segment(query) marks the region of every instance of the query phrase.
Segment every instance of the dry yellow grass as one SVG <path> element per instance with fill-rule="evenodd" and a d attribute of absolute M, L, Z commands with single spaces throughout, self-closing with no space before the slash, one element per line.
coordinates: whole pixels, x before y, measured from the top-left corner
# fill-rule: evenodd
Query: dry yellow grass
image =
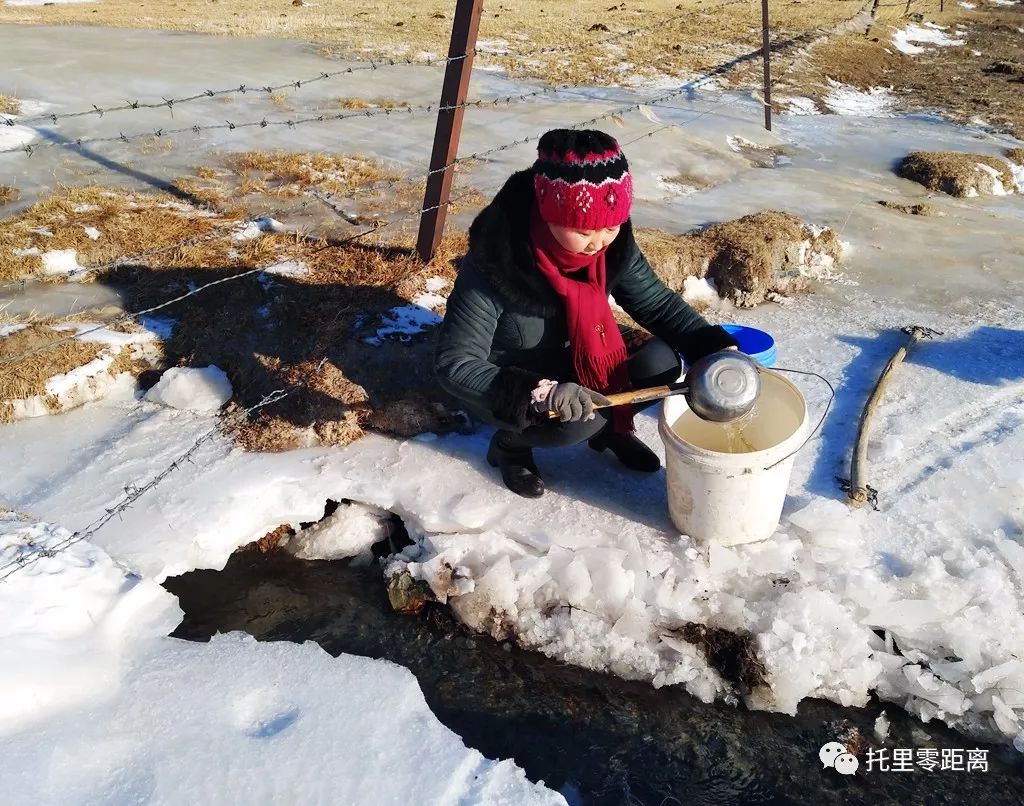
<path fill-rule="evenodd" d="M 163 193 L 141 194 L 100 187 L 64 188 L 0 225 L 0 277 L 22 276 L 38 269 L 39 256 L 6 259 L 14 250 L 74 248 L 82 265 L 96 265 L 201 234 L 202 242 L 183 246 L 105 272 L 97 278 L 126 289 L 125 309 L 134 310 L 163 302 L 193 287 L 286 259 L 302 262 L 309 273 L 268 282 L 253 275 L 211 288 L 173 311 L 180 323 L 164 351 L 169 364 L 217 365 L 227 369 L 236 390 L 235 407 L 246 407 L 282 384 L 304 382 L 304 388 L 277 406 L 263 411 L 234 431 L 239 443 L 250 449 L 277 450 L 309 444 L 343 444 L 359 437 L 366 428 L 407 435 L 452 424 L 430 370 L 430 341 L 372 347 L 353 335 L 373 333 L 385 313 L 422 292 L 427 276 L 454 278 L 454 264 L 465 248 L 465 235 L 446 237 L 433 263 L 424 267 L 415 256 L 412 234 L 397 226 L 347 243 L 313 239 L 300 234 L 268 233 L 246 242 L 231 239 L 232 225 L 246 213 L 243 207 L 226 215 L 206 216 Z M 399 178 L 366 159 L 311 154 L 255 152 L 225 156 L 226 167 L 203 167 L 177 185 L 212 202 L 227 198 L 235 181 L 251 189 L 294 194 L 306 187 L 332 187 L 351 192 L 383 179 Z M 55 350 L 40 354 L 44 363 L 31 375 L 19 365 L 14 376 L 22 387 L 3 390 L 4 395 L 27 394 L 74 359 Z M 401 200 L 394 194 L 365 195 L 388 216 Z M 22 338 L 5 343 L 10 354 L 23 352 Z M 84 228 L 95 227 L 102 235 L 94 242 Z M 318 372 L 310 373 L 322 355 L 329 359 Z M 0 403 L 5 418 L 13 414 L 10 404 Z M 351 227 L 344 223 L 341 234 L 351 235 Z"/>
<path fill-rule="evenodd" d="M 177 144 L 173 139 L 166 137 L 159 137 L 153 136 L 140 142 L 138 148 L 141 153 L 148 156 L 163 154 L 170 152 L 177 148 Z"/>
<path fill-rule="evenodd" d="M 227 156 L 228 165 L 245 180 L 263 180 L 269 187 L 280 189 L 291 187 L 298 192 L 315 186 L 331 192 L 343 192 L 381 181 L 398 178 L 397 175 L 385 171 L 374 161 L 363 158 L 320 153 L 275 151 L 271 152 L 256 151 Z"/>
<path fill-rule="evenodd" d="M 348 98 L 339 98 L 336 102 L 342 109 L 359 110 L 374 108 L 393 109 L 399 109 L 406 108 L 410 105 L 404 101 L 399 101 L 392 99 L 372 99 Z"/>
<path fill-rule="evenodd" d="M 295 107 L 290 104 L 287 93 L 282 91 L 275 91 L 270 94 L 269 97 L 270 102 L 281 111 L 294 111 Z"/>
<path fill-rule="evenodd" d="M 638 243 L 658 275 L 673 291 L 682 292 L 688 277 L 707 278 L 713 281 L 720 295 L 743 307 L 751 307 L 762 302 L 772 293 L 788 294 L 807 290 L 809 284 L 799 274 L 799 267 L 796 262 L 802 250 L 801 243 L 808 242 L 812 250 L 829 256 L 837 263 L 842 259 L 842 247 L 835 233 L 828 228 L 816 235 L 794 215 L 784 212 L 767 210 L 714 225 L 701 230 L 683 235 L 675 235 L 659 229 L 640 229 L 635 233 Z"/>
<path fill-rule="evenodd" d="M 937 152 L 916 151 L 909 154 L 897 168 L 898 175 L 917 182 L 929 189 L 943 192 L 958 197 L 989 193 L 985 188 L 993 185 L 993 176 L 978 166 L 984 166 L 996 172 L 1003 188 L 1013 188 L 1013 175 L 1007 162 L 999 158 L 986 155 L 947 151 Z"/>
<path fill-rule="evenodd" d="M 220 167 L 201 166 L 194 169 L 194 176 L 178 178 L 174 183 L 175 187 L 196 199 L 221 210 L 231 199 L 249 209 L 264 213 L 282 200 L 296 197 L 311 189 L 346 195 L 365 192 L 378 183 L 400 179 L 399 175 L 386 169 L 379 163 L 363 157 L 306 152 L 257 151 L 222 155 Z"/>
<path fill-rule="evenodd" d="M 96 186 L 60 187 L 56 193 L 11 218 L 0 220 L 0 280 L 9 280 L 37 274 L 43 266 L 38 254 L 23 254 L 27 250 L 52 250 L 75 249 L 79 265 L 90 266 L 154 249 L 209 232 L 214 226 L 214 219 L 201 216 L 169 194 L 157 193 L 143 194 Z M 88 228 L 95 228 L 100 233 L 97 239 L 90 238 Z M 169 252 L 164 260 L 173 263 L 175 256 Z"/>
<path fill-rule="evenodd" d="M 297 384 L 303 386 L 278 404 L 263 410 L 230 429 L 237 442 L 249 450 L 282 450 L 318 444 L 348 444 L 368 429 L 407 436 L 427 430 L 451 428 L 454 421 L 431 374 L 431 334 L 410 343 L 366 344 L 362 338 L 372 335 L 389 309 L 403 304 L 423 290 L 426 277 L 455 278 L 454 264 L 465 249 L 465 235 L 445 238 L 433 262 L 425 267 L 416 259 L 411 237 L 380 232 L 355 242 L 339 244 L 271 233 L 251 243 L 238 265 L 265 265 L 285 258 L 303 263 L 309 272 L 288 278 L 275 278 L 269 288 L 254 277 L 229 283 L 194 298 L 182 309 L 174 338 L 164 346 L 171 364 L 218 365 L 227 370 L 237 394 L 230 411 L 250 406 L 270 390 Z M 197 280 L 197 271 L 162 268 L 149 271 L 127 268 L 112 279 L 132 281 L 130 308 L 150 304 Z M 327 362 L 317 371 L 321 356 Z"/>
<path fill-rule="evenodd" d="M 172 182 L 173 186 L 180 191 L 198 202 L 218 210 L 229 201 L 229 195 L 226 189 L 219 183 L 215 181 L 203 180 L 203 178 L 179 177 Z"/>
<path fill-rule="evenodd" d="M 3 206 L 12 202 L 17 201 L 20 197 L 20 193 L 17 188 L 12 187 L 5 185 L 0 185 L 0 206 Z"/>
<path fill-rule="evenodd" d="M 0 94 L 0 114 L 15 115 L 19 115 L 21 111 L 21 105 L 20 101 L 9 95 L 4 94 Z"/>
<path fill-rule="evenodd" d="M 25 399 L 46 394 L 46 383 L 51 377 L 68 372 L 93 360 L 100 354 L 102 345 L 71 340 L 40 353 L 0 367 L 0 423 L 9 422 L 13 415 L 12 401 Z M 0 361 L 41 348 L 67 338 L 68 333 L 54 330 L 49 324 L 40 322 L 32 324 L 5 337 L 0 339 Z"/>
<path fill-rule="evenodd" d="M 510 68 L 515 75 L 578 83 L 622 80 L 621 62 L 631 62 L 641 75 L 702 71 L 759 44 L 760 8 L 755 2 L 724 6 L 714 0 L 635 0 L 621 5 L 605 0 L 574 0 L 570 3 L 547 0 L 517 0 L 513 3 L 486 4 L 479 29 L 484 60 Z M 319 3 L 296 7 L 284 2 L 272 8 L 256 0 L 184 0 L 140 5 L 136 0 L 108 0 L 95 4 L 61 4 L 50 6 L 0 6 L 0 22 L 85 24 L 192 31 L 247 37 L 284 37 L 314 40 L 342 56 L 381 57 L 447 54 L 454 4 L 449 0 L 425 0 L 414 4 L 392 0 L 365 0 L 359 3 Z M 773 25 L 779 38 L 802 34 L 852 16 L 859 4 L 832 0 L 808 0 L 775 5 L 772 10 Z M 646 33 L 618 38 L 621 33 L 640 28 Z M 499 52 L 506 49 L 514 55 L 507 57 Z"/>

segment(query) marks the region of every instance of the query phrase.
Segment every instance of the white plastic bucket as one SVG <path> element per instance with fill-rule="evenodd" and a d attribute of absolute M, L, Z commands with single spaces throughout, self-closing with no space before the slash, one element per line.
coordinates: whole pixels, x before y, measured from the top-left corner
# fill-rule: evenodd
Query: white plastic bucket
<path fill-rule="evenodd" d="M 681 532 L 697 540 L 731 546 L 766 539 L 774 533 L 781 517 L 796 452 L 806 438 L 808 425 L 806 402 L 798 387 L 776 373 L 762 370 L 762 389 L 753 415 L 742 427 L 740 440 L 732 439 L 723 425 L 702 420 L 690 410 L 683 395 L 665 398 L 658 427 L 666 450 L 667 494 L 671 520 Z M 732 447 L 740 450 L 753 448 L 744 452 L 729 452 Z"/>

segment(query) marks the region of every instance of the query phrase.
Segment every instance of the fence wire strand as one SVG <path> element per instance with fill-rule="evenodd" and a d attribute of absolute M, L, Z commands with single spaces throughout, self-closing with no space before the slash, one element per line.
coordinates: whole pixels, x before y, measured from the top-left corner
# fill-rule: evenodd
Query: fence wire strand
<path fill-rule="evenodd" d="M 145 484 L 141 486 L 130 484 L 124 487 L 124 498 L 117 504 L 104 510 L 104 514 L 82 529 L 57 542 L 54 546 L 40 549 L 27 556 L 20 554 L 14 559 L 0 566 L 0 582 L 4 582 L 15 573 L 45 558 L 49 558 L 94 535 L 110 521 L 124 512 L 147 492 L 157 486 L 183 464 L 188 463 L 200 447 L 218 434 L 225 425 L 240 424 L 252 413 L 282 400 L 305 386 L 321 370 L 327 359 L 325 357 L 296 384 L 272 391 L 251 407 L 229 414 L 223 423 L 219 423 L 196 440 L 191 447 Z"/>
<path fill-rule="evenodd" d="M 315 77 L 291 80 L 277 85 L 246 84 L 215 90 L 202 90 L 179 98 L 162 98 L 160 102 L 125 101 L 118 105 L 103 107 L 94 105 L 89 109 L 66 113 L 51 113 L 16 119 L 5 119 L 0 121 L 8 126 L 33 124 L 47 122 L 51 125 L 57 125 L 60 121 L 94 115 L 100 117 L 108 113 L 132 110 L 166 108 L 173 113 L 175 106 L 214 98 L 254 92 L 263 92 L 269 94 L 286 89 L 299 89 L 307 85 L 359 72 L 373 71 L 390 66 L 445 66 L 452 62 L 461 61 L 479 52 L 475 50 L 468 53 L 444 59 L 388 59 L 371 61 L 364 65 L 351 66 L 343 70 L 324 72 Z"/>
<path fill-rule="evenodd" d="M 453 105 L 430 104 L 404 107 L 383 107 L 358 111 L 276 120 L 261 119 L 238 122 L 227 121 L 215 124 L 197 124 L 175 128 L 159 128 L 155 130 L 130 134 L 120 133 L 116 136 L 57 139 L 41 144 L 28 144 L 2 152 L 10 154 L 22 152 L 30 156 L 41 150 L 56 148 L 79 147 L 102 143 L 128 143 L 139 140 L 159 139 L 184 134 L 200 135 L 211 131 L 233 131 L 254 128 L 262 129 L 284 127 L 291 129 L 304 125 L 335 122 L 349 119 L 383 117 L 449 112 L 459 109 L 494 107 L 522 102 L 538 96 L 560 92 L 557 87 L 544 87 L 530 92 L 487 100 L 480 99 Z"/>

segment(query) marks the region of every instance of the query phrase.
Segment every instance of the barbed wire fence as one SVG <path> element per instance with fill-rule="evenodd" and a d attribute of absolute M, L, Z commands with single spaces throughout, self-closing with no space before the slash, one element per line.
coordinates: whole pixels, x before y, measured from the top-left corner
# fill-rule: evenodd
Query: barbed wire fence
<path fill-rule="evenodd" d="M 326 346 L 310 359 L 312 366 L 298 380 L 271 391 L 250 407 L 231 412 L 146 483 L 125 485 L 122 498 L 87 525 L 49 547 L 21 552 L 0 566 L 0 583 L 15 573 L 91 537 L 195 457 L 198 451 L 227 426 L 244 423 L 250 416 L 306 388 L 327 361 Z M 233 131 L 243 128 L 293 127 L 367 117 L 462 113 L 466 110 L 519 104 L 535 98 L 556 96 L 570 88 L 545 87 L 525 93 L 487 100 L 420 105 L 415 107 L 370 109 L 354 113 L 309 116 L 280 120 L 248 120 L 243 122 L 186 126 L 127 135 L 61 139 L 20 150 L 29 155 L 46 148 L 70 148 L 99 143 L 126 143 L 146 138 L 214 131 Z M 155 102 L 128 101 L 65 113 L 2 121 L 8 125 L 60 125 L 69 120 L 133 110 L 166 108 L 173 116 L 174 108 L 237 93 L 272 92 L 382 68 L 421 65 L 447 67 L 471 60 L 479 52 L 474 46 L 446 59 L 390 59 L 261 87 L 244 85 L 192 93 Z M 212 281 L 143 309 L 127 312 L 106 323 L 0 360 L 0 370 L 99 330 L 127 322 L 194 299 L 209 289 L 265 272 L 266 266 L 252 267 Z M 646 100 L 626 103 L 565 127 L 582 130 L 607 120 L 619 121 L 624 116 L 689 94 L 763 54 L 759 48 L 732 59 L 707 72 Z M 379 193 L 426 182 L 461 165 L 485 159 L 540 139 L 541 131 L 448 160 L 424 173 L 376 183 L 365 191 Z M 80 279 L 126 265 L 140 265 L 153 257 L 225 236 L 239 221 L 217 223 L 209 232 L 80 270 L 73 279 Z M 342 247 L 456 204 L 473 193 L 463 193 L 431 205 L 425 204 L 384 221 L 377 222 L 352 235 L 317 246 L 317 251 Z M 628 145 L 671 128 L 681 128 L 709 114 L 744 101 L 746 96 L 737 92 L 682 121 L 670 122 L 624 143 Z M 594 42 L 597 46 L 650 32 L 666 24 L 693 16 L 684 13 L 643 28 L 634 28 Z M 353 225 L 362 223 L 334 202 L 334 194 L 314 190 L 308 194 Z M 822 29 L 773 44 L 773 53 L 801 47 L 829 30 Z M 576 45 L 526 51 L 524 56 L 576 50 Z M 706 14 L 752 0 L 729 0 L 699 13 Z"/>
<path fill-rule="evenodd" d="M 466 101 L 455 105 L 429 104 L 394 108 L 384 107 L 333 114 L 323 114 L 277 120 L 269 120 L 265 117 L 255 120 L 209 124 L 197 124 L 175 128 L 162 128 L 129 134 L 120 133 L 116 136 L 96 137 L 83 137 L 71 139 L 54 139 L 49 142 L 35 145 L 25 144 L 19 149 L 30 156 L 41 150 L 52 148 L 80 147 L 102 143 L 123 143 L 188 134 L 199 135 L 209 132 L 242 130 L 256 128 L 264 129 L 278 127 L 293 129 L 303 125 L 329 123 L 356 118 L 370 118 L 451 112 L 456 109 L 463 109 L 502 106 L 560 92 L 557 88 L 545 87 L 540 89 L 517 95 L 489 100 Z"/>

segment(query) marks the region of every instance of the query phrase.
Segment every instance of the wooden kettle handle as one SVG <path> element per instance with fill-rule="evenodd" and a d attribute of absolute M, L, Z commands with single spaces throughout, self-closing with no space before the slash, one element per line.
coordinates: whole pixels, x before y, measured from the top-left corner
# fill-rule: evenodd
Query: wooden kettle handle
<path fill-rule="evenodd" d="M 647 402 L 664 398 L 673 394 L 685 393 L 689 390 L 685 383 L 678 383 L 605 395 L 610 402 L 606 404 L 595 404 L 595 409 L 600 409 L 617 406 Z M 558 413 L 550 410 L 547 414 L 547 419 L 558 419 Z"/>

